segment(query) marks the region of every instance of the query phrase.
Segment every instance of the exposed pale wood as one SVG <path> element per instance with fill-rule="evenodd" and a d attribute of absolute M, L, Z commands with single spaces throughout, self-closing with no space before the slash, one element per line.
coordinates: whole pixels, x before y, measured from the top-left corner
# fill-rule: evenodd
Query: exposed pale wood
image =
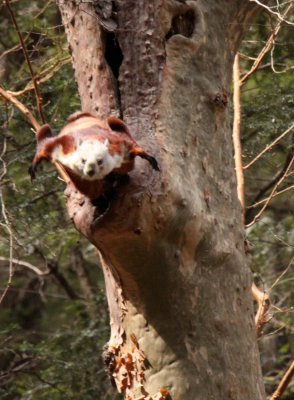
<path fill-rule="evenodd" d="M 243 213 L 243 224 L 245 221 L 245 200 L 244 179 L 244 175 L 243 171 L 241 137 L 241 102 L 240 79 L 240 57 L 238 52 L 235 57 L 233 72 L 234 94 L 233 96 L 234 110 L 233 133 L 234 154 L 236 175 L 237 177 L 237 189 L 238 197 L 242 207 Z"/>

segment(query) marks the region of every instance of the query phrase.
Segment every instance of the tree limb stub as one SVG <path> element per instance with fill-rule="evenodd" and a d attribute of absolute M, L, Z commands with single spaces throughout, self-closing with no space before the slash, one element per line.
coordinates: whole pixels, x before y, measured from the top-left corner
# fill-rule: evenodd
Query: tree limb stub
<path fill-rule="evenodd" d="M 137 160 L 135 170 L 130 173 L 129 181 L 122 181 L 112 197 L 103 202 L 94 203 L 77 192 L 69 182 L 66 192 L 69 213 L 77 229 L 90 240 L 102 256 L 111 323 L 111 337 L 105 356 L 109 374 L 127 399 L 180 399 L 191 400 L 207 398 L 250 399 L 262 400 L 264 396 L 254 326 L 253 309 L 250 291 L 251 277 L 244 253 L 240 206 L 236 195 L 229 115 L 227 104 L 234 55 L 251 9 L 233 1 L 141 1 L 112 1 L 114 16 L 106 17 L 110 8 L 99 10 L 97 19 L 93 2 L 58 2 L 67 34 L 83 109 L 102 117 L 112 114 L 121 115 L 138 143 L 159 161 L 161 172 L 155 172 L 143 161 Z M 116 42 L 110 50 L 118 52 L 116 61 L 106 52 L 111 33 Z"/>

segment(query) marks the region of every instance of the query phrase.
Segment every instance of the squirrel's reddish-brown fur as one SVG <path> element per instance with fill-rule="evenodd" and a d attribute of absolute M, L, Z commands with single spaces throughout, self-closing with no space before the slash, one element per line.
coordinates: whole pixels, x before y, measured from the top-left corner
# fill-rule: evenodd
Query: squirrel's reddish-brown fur
<path fill-rule="evenodd" d="M 113 116 L 103 121 L 87 112 L 81 112 L 74 114 L 68 118 L 68 123 L 61 131 L 58 136 L 53 136 L 49 125 L 43 125 L 36 134 L 37 142 L 37 151 L 29 171 L 33 179 L 35 176 L 37 165 L 43 160 L 56 161 L 63 165 L 73 182 L 82 193 L 92 198 L 98 195 L 105 190 L 105 178 L 111 173 L 119 175 L 128 174 L 134 167 L 134 158 L 138 156 L 148 160 L 154 170 L 159 170 L 156 159 L 140 148 L 130 134 L 128 129 L 123 121 Z M 93 183 L 96 182 L 97 191 L 93 190 Z M 94 194 L 89 195 L 90 192 Z"/>

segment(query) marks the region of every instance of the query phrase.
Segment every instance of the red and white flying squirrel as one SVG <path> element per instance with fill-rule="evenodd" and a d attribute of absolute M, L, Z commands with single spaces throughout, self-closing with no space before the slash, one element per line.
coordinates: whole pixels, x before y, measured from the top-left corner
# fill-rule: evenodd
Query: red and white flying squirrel
<path fill-rule="evenodd" d="M 134 168 L 134 159 L 137 155 L 147 160 L 155 170 L 160 171 L 156 159 L 140 148 L 130 134 L 128 129 L 123 121 L 111 115 L 105 122 L 89 113 L 83 112 L 79 112 L 74 114 L 68 118 L 68 123 L 61 131 L 58 136 L 53 136 L 49 125 L 44 125 L 37 131 L 37 151 L 29 171 L 32 178 L 36 177 L 35 176 L 37 165 L 44 159 L 54 162 L 59 162 L 68 172 L 73 182 L 80 191 L 92 198 L 95 197 L 103 192 L 105 184 L 103 179 L 111 173 L 122 175 L 126 174 Z M 91 181 L 100 181 L 98 186 L 93 191 L 93 185 L 91 190 Z"/>

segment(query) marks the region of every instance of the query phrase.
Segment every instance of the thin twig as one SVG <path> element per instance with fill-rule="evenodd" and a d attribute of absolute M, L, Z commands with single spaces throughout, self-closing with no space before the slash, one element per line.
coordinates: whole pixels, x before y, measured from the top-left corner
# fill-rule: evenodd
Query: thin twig
<path fill-rule="evenodd" d="M 233 134 L 234 154 L 235 163 L 235 167 L 237 182 L 237 191 L 238 197 L 242 207 L 242 217 L 243 223 L 245 216 L 245 205 L 244 182 L 244 176 L 242 164 L 242 159 L 241 134 L 241 110 L 240 87 L 240 58 L 238 52 L 235 57 L 233 71 L 234 93 L 233 97 L 234 109 Z"/>
<path fill-rule="evenodd" d="M 275 48 L 275 42 L 273 42 L 273 45 L 270 52 L 270 65 L 272 70 L 275 74 L 279 74 L 286 73 L 291 67 L 286 66 L 288 65 L 283 65 L 283 69 L 279 71 L 275 68 L 274 54 Z"/>
<path fill-rule="evenodd" d="M 5 257 L 1 257 L 0 255 L 0 261 L 9 262 L 11 261 L 13 264 L 21 266 L 26 268 L 30 270 L 39 276 L 45 276 L 51 273 L 52 272 L 48 269 L 45 271 L 40 270 L 40 269 L 32 264 L 22 260 L 20 260 L 13 258 L 11 260 Z"/>
<path fill-rule="evenodd" d="M 274 140 L 271 144 L 267 146 L 251 161 L 245 166 L 242 168 L 245 170 L 247 169 L 253 164 L 261 157 L 267 152 L 273 148 L 271 147 L 273 147 L 289 133 L 293 130 L 294 126 L 294 124 L 293 123 L 290 127 Z"/>
<path fill-rule="evenodd" d="M 3 217 L 4 223 L 0 223 L 0 225 L 4 227 L 8 232 L 9 236 L 9 274 L 7 283 L 5 288 L 0 298 L 0 304 L 1 304 L 9 289 L 11 285 L 12 281 L 13 273 L 14 273 L 13 268 L 12 258 L 13 252 L 13 235 L 7 215 L 1 185 L 0 186 L 0 192 L 1 212 Z M 3 172 L 1 175 L 1 179 L 6 175 L 7 169 L 6 164 L 3 158 L 4 155 L 6 151 L 6 140 L 4 140 L 3 148 L 0 157 L 0 161 L 2 162 L 3 168 Z"/>
<path fill-rule="evenodd" d="M 243 85 L 246 81 L 258 68 L 262 60 L 266 54 L 272 47 L 274 44 L 275 38 L 277 35 L 282 25 L 285 21 L 284 18 L 290 10 L 294 4 L 290 4 L 285 11 L 282 18 L 278 23 L 270 36 L 262 50 L 260 52 L 258 56 L 255 60 L 250 70 L 244 75 L 240 81 L 240 85 Z"/>
<path fill-rule="evenodd" d="M 25 105 L 18 100 L 12 95 L 0 87 L 0 95 L 16 107 L 27 119 L 36 131 L 41 127 L 33 115 L 28 109 Z"/>
<path fill-rule="evenodd" d="M 37 105 L 38 111 L 43 124 L 45 124 L 45 118 L 43 113 L 42 104 L 42 99 L 39 90 L 36 78 L 35 78 L 31 63 L 25 44 L 21 33 L 18 25 L 13 11 L 10 5 L 9 0 L 4 0 L 9 12 L 19 38 L 25 58 L 29 69 L 32 80 L 34 87 Z"/>
<path fill-rule="evenodd" d="M 288 271 L 292 265 L 294 260 L 294 256 L 290 261 L 288 265 L 285 269 L 279 276 L 272 285 L 270 289 L 268 290 L 270 291 L 277 285 L 282 278 Z"/>
<path fill-rule="evenodd" d="M 47 68 L 43 71 L 41 71 L 38 77 L 38 84 L 42 84 L 46 82 L 52 78 L 60 71 L 63 66 L 70 62 L 70 60 L 68 57 L 58 61 L 58 62 L 53 65 Z M 17 91 L 7 91 L 7 93 L 12 95 L 16 97 L 20 96 L 32 90 L 34 90 L 34 86 L 33 84 L 29 84 L 23 89 L 16 92 Z M 40 76 L 45 75 L 42 77 Z"/>
<path fill-rule="evenodd" d="M 52 195 L 53 194 L 57 193 L 59 190 L 60 189 L 56 189 L 49 191 L 37 196 L 28 202 L 28 205 L 31 205 L 39 201 L 40 200 L 41 200 Z"/>
<path fill-rule="evenodd" d="M 3 171 L 0 176 L 0 183 L 3 183 L 1 182 L 4 176 L 6 175 L 7 171 L 7 167 L 5 162 L 3 158 L 4 154 L 5 155 L 7 148 L 7 140 L 4 136 L 3 145 L 2 151 L 0 156 L 0 160 L 2 163 Z"/>
<path fill-rule="evenodd" d="M 283 325 L 273 331 L 270 332 L 265 334 L 264 336 L 263 334 L 263 338 L 275 336 L 279 333 L 283 331 L 286 327 L 288 325 L 284 324 Z M 288 330 L 288 327 L 287 328 Z"/>
<path fill-rule="evenodd" d="M 248 1 L 254 2 L 260 6 L 265 9 L 271 14 L 275 15 L 279 20 L 289 25 L 293 26 L 294 24 L 294 23 L 291 22 L 287 20 L 285 20 L 283 16 L 278 12 L 272 10 L 271 7 L 267 6 L 258 0 L 250 0 Z"/>
<path fill-rule="evenodd" d="M 254 213 L 252 208 L 249 207 L 257 203 L 265 194 L 269 190 L 274 187 L 274 186 L 283 176 L 288 167 L 291 162 L 293 156 L 293 152 L 291 149 L 288 153 L 284 163 L 283 167 L 271 180 L 263 187 L 262 187 L 254 198 L 251 204 L 247 209 L 246 211 L 245 218 L 246 221 L 250 222 Z M 290 176 L 292 172 L 287 175 L 288 176 Z M 272 197 L 272 199 L 275 195 L 275 192 Z M 266 201 L 270 198 L 268 197 L 267 197 Z"/>
<path fill-rule="evenodd" d="M 19 50 L 20 48 L 21 50 L 21 46 L 22 45 L 18 44 L 12 47 L 13 48 L 8 49 L 2 53 L 1 52 L 0 59 L 0 60 L 4 57 L 12 52 L 15 52 Z"/>
<path fill-rule="evenodd" d="M 285 246 L 289 248 L 293 248 L 294 250 L 294 245 L 293 245 L 290 243 L 289 243 L 283 239 L 278 235 L 273 232 L 272 232 L 274 237 Z"/>
<path fill-rule="evenodd" d="M 279 186 L 288 175 L 288 173 L 290 170 L 294 161 L 294 156 L 292 156 L 292 158 L 286 170 L 282 176 L 275 185 L 270 195 L 261 209 L 254 218 L 246 227 L 247 228 L 253 225 L 261 216 L 267 207 L 270 201 L 273 197 L 276 192 L 277 187 Z"/>
<path fill-rule="evenodd" d="M 53 0 L 48 0 L 48 1 L 43 7 L 40 11 L 39 10 L 35 16 L 34 15 L 34 20 L 39 18 L 44 12 L 45 14 L 45 12 L 51 3 L 53 3 Z"/>
<path fill-rule="evenodd" d="M 277 388 L 271 397 L 270 400 L 276 400 L 280 399 L 283 394 L 288 386 L 294 374 L 294 361 L 292 361 L 290 366 L 283 377 L 279 384 Z"/>
<path fill-rule="evenodd" d="M 255 208 L 267 201 L 270 198 L 268 197 L 251 205 L 246 207 L 248 209 Z M 273 198 L 288 191 L 292 189 L 294 189 L 294 185 L 292 185 L 280 191 L 275 193 L 272 197 Z"/>
<path fill-rule="evenodd" d="M 57 262 L 52 262 L 47 264 L 47 266 L 50 272 L 49 273 L 54 277 L 57 282 L 65 291 L 70 299 L 76 300 L 77 299 L 81 299 L 81 296 L 77 294 L 73 288 L 69 283 L 66 278 L 59 270 L 59 266 Z"/>

